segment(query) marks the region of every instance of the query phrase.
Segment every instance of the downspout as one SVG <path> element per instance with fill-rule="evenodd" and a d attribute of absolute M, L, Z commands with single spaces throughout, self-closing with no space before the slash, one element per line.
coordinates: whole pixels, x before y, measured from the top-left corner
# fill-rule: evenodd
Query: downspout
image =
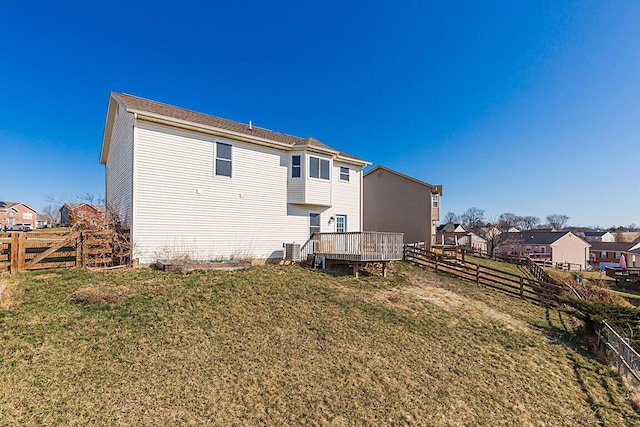
<path fill-rule="evenodd" d="M 135 192 L 134 189 L 136 184 L 135 179 L 135 131 L 137 124 L 138 113 L 134 111 L 133 116 L 133 120 L 131 140 L 131 205 L 131 209 L 129 221 L 129 236 L 131 247 L 130 259 L 130 263 L 133 265 L 137 264 L 137 261 L 134 261 L 134 241 L 135 243 L 134 224 L 135 200 L 134 196 Z"/>

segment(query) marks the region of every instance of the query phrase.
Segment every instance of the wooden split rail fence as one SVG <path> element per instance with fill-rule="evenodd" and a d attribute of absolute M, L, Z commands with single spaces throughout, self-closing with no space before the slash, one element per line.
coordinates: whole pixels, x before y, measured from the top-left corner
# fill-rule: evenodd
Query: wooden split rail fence
<path fill-rule="evenodd" d="M 107 231 L 83 231 L 67 233 L 12 232 L 6 233 L 0 233 L 0 273 L 7 272 L 12 273 L 38 269 L 73 267 L 103 267 L 128 263 L 128 257 L 123 255 L 115 231 Z"/>
<path fill-rule="evenodd" d="M 559 295 L 563 293 L 563 286 L 552 283 L 544 282 L 504 271 L 457 259 L 448 259 L 442 255 L 409 245 L 405 245 L 404 250 L 404 260 L 416 265 L 434 270 L 436 272 L 452 275 L 504 293 L 537 303 L 547 304 L 554 303 Z"/>

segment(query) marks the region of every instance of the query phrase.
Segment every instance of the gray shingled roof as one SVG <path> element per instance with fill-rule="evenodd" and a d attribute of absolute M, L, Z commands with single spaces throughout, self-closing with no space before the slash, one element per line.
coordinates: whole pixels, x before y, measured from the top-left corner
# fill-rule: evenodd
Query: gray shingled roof
<path fill-rule="evenodd" d="M 505 243 L 540 245 L 548 245 L 553 243 L 562 237 L 569 233 L 569 231 L 559 232 L 522 231 L 520 232 L 513 232 L 505 233 Z"/>
<path fill-rule="evenodd" d="M 169 118 L 230 131 L 260 138 L 293 146 L 306 147 L 313 147 L 336 152 L 341 156 L 363 161 L 362 159 L 334 149 L 324 144 L 312 137 L 303 138 L 285 134 L 254 126 L 249 127 L 249 123 L 242 123 L 229 120 L 146 99 L 127 94 L 112 92 L 112 96 L 116 98 L 126 107 L 127 111 L 145 112 Z"/>
<path fill-rule="evenodd" d="M 627 251 L 634 246 L 638 244 L 637 242 L 591 242 L 591 246 L 590 250 L 595 251 L 604 251 L 619 252 L 623 252 Z"/>

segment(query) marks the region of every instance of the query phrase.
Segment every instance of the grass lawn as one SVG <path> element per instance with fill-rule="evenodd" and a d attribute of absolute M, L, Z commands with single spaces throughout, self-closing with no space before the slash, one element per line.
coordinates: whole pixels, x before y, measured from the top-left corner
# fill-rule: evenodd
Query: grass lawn
<path fill-rule="evenodd" d="M 0 287 L 6 286 L 0 304 L 0 425 L 18 426 L 273 425 L 582 426 L 640 426 L 640 416 L 627 399 L 628 392 L 610 368 L 593 360 L 574 337 L 569 316 L 454 279 L 437 276 L 406 264 L 395 263 L 388 278 L 329 275 L 294 266 L 267 266 L 232 272 L 160 272 L 148 270 L 92 272 L 76 269 L 32 272 L 0 277 Z"/>

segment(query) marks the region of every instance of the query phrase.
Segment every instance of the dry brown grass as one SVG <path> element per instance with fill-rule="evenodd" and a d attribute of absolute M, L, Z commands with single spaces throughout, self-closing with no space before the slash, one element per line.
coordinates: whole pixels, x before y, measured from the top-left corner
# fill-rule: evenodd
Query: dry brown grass
<path fill-rule="evenodd" d="M 239 272 L 181 273 L 138 271 L 87 272 L 78 270 L 59 271 L 55 277 L 40 273 L 19 274 L 20 303 L 2 312 L 0 319 L 0 424 L 21 426 L 42 425 L 305 425 L 556 426 L 638 425 L 640 418 L 626 398 L 626 389 L 608 368 L 589 358 L 572 340 L 570 319 L 563 313 L 539 307 L 453 279 L 444 279 L 410 266 L 396 265 L 389 278 L 334 276 L 294 267 L 265 266 Z"/>

